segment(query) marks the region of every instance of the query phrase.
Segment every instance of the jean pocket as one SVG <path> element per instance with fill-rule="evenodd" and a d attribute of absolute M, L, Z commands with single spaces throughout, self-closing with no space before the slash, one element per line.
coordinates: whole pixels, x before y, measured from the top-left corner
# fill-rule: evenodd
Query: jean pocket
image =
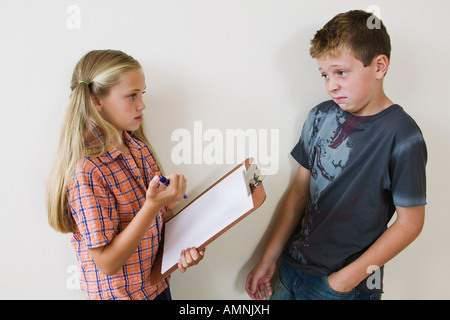
<path fill-rule="evenodd" d="M 356 291 L 355 289 L 350 290 L 352 291 L 346 292 L 340 292 L 333 289 L 330 285 L 328 281 L 328 276 L 323 276 L 322 279 L 323 286 L 321 287 L 325 288 L 326 293 L 329 297 L 331 299 L 335 299 L 339 300 L 346 299 L 355 299 Z"/>

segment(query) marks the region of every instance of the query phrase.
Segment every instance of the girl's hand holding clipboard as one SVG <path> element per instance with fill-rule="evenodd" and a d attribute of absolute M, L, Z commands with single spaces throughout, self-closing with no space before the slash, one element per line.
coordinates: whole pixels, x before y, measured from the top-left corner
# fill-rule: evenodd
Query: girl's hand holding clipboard
<path fill-rule="evenodd" d="M 160 176 L 155 176 L 151 181 L 147 193 L 147 200 L 159 206 L 164 206 L 178 201 L 182 199 L 186 199 L 185 191 L 187 186 L 185 177 L 183 175 L 173 174 L 166 177 Z M 204 254 L 204 250 L 198 250 L 194 247 L 182 250 L 178 263 L 178 267 L 181 272 L 184 273 L 188 267 L 198 264 L 203 258 Z M 160 184 L 164 184 L 164 188 L 160 188 Z"/>

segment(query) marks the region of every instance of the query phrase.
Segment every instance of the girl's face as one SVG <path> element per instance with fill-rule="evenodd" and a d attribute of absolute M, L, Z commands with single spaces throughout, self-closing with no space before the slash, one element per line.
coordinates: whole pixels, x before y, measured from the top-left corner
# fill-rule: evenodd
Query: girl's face
<path fill-rule="evenodd" d="M 142 99 L 146 89 L 144 72 L 140 69 L 135 69 L 123 73 L 119 82 L 111 88 L 109 93 L 107 96 L 99 98 L 94 98 L 94 103 L 97 109 L 103 118 L 110 123 L 115 126 L 119 133 L 123 133 L 123 131 L 136 131 L 143 120 L 143 115 L 142 111 L 146 107 Z"/>

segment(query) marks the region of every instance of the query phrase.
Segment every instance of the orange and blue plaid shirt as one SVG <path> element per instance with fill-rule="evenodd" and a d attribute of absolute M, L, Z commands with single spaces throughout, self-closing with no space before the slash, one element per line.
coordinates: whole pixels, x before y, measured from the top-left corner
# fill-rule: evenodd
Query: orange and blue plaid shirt
<path fill-rule="evenodd" d="M 163 215 L 170 207 L 165 208 L 159 212 L 137 248 L 125 264 L 116 274 L 109 276 L 101 273 L 92 259 L 88 249 L 104 246 L 109 242 L 128 225 L 143 205 L 146 199 L 146 191 L 150 181 L 155 174 L 159 174 L 159 170 L 152 154 L 148 146 L 124 132 L 123 139 L 132 154 L 123 154 L 111 143 L 108 151 L 100 157 L 85 157 L 80 160 L 68 186 L 68 202 L 76 225 L 71 241 L 76 253 L 79 266 L 81 287 L 88 299 L 153 299 L 169 286 L 169 278 L 154 286 L 150 285 L 150 277 L 151 269 L 157 253 L 163 224 Z M 90 131 L 91 141 L 101 141 L 103 136 L 95 124 L 91 124 Z"/>

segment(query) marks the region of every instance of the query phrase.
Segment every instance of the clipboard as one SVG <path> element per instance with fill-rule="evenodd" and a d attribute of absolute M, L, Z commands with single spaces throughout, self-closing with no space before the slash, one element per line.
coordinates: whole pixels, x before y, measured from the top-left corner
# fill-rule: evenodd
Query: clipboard
<path fill-rule="evenodd" d="M 222 227 L 222 229 L 216 233 L 203 243 L 196 248 L 201 250 L 247 216 L 261 206 L 265 200 L 266 196 L 259 171 L 253 162 L 254 158 L 249 158 L 244 161 L 235 167 L 212 185 L 182 209 L 180 210 L 178 214 L 168 219 L 166 223 L 181 216 L 186 209 L 206 194 L 212 189 L 232 174 L 234 175 L 238 175 L 237 170 L 242 169 L 243 170 L 245 165 L 244 179 L 248 194 L 248 196 L 252 198 L 253 206 L 247 211 L 241 214 L 232 222 Z M 158 251 L 151 271 L 150 280 L 151 285 L 155 285 L 159 283 L 167 277 L 178 268 L 176 263 L 163 273 L 161 273 L 163 261 L 164 247 L 164 243 L 166 228 L 164 224 Z M 181 250 L 178 254 L 178 258 L 181 252 Z"/>

